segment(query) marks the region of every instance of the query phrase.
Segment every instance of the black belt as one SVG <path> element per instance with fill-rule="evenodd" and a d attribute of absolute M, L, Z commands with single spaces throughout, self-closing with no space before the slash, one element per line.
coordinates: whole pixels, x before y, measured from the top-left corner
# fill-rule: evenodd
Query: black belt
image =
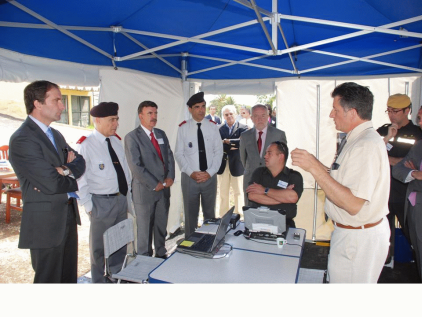
<path fill-rule="evenodd" d="M 105 197 L 110 197 L 119 196 L 120 194 L 120 192 L 112 194 L 93 194 L 93 195 Z"/>
<path fill-rule="evenodd" d="M 73 198 L 69 198 L 66 204 L 69 205 L 73 205 L 73 201 L 74 202 Z"/>

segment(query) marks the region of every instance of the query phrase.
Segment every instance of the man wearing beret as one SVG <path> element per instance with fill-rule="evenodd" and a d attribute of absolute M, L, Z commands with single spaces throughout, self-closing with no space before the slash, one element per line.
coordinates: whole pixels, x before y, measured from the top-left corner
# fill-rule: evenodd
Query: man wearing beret
<path fill-rule="evenodd" d="M 179 126 L 176 145 L 175 156 L 177 162 L 182 173 L 181 178 L 185 218 L 185 234 L 187 238 L 197 228 L 200 202 L 201 203 L 204 219 L 215 218 L 215 209 L 217 185 L 217 172 L 221 165 L 223 153 L 223 148 L 218 127 L 215 122 L 205 119 L 204 120 L 206 105 L 203 92 L 199 92 L 191 97 L 187 102 L 192 118 L 182 122 Z"/>
<path fill-rule="evenodd" d="M 80 177 L 85 170 L 85 159 L 70 147 L 60 132 L 50 127 L 51 122 L 60 120 L 61 113 L 65 108 L 62 102 L 62 97 L 58 85 L 44 80 L 32 82 L 24 90 L 25 105 L 28 116 L 21 126 L 10 138 L 9 159 L 19 180 L 22 192 L 23 210 L 18 248 L 30 249 L 32 265 L 35 272 L 34 283 L 77 283 L 77 267 L 78 243 L 77 224 L 81 224 L 79 213 L 75 199 L 78 188 L 76 179 Z"/>
<path fill-rule="evenodd" d="M 118 126 L 118 104 L 113 102 L 102 102 L 91 109 L 90 113 L 94 120 L 95 130 L 87 137 L 82 137 L 77 143 L 80 152 L 86 160 L 86 171 L 78 181 L 79 189 L 79 204 L 83 205 L 90 218 L 91 223 L 89 240 L 90 248 L 92 283 L 104 283 L 108 281 L 104 276 L 104 254 L 103 235 L 106 230 L 116 224 L 126 219 L 128 207 L 127 194 L 130 190 L 131 179 L 128 166 L 120 137 L 115 133 Z M 126 248 L 123 248 L 110 257 L 110 271 L 115 272 L 120 271 L 126 252 Z"/>
<path fill-rule="evenodd" d="M 390 96 L 387 102 L 387 111 L 391 124 L 386 124 L 376 130 L 383 138 L 385 143 L 391 169 L 406 156 L 413 145 L 422 138 L 422 132 L 418 126 L 413 124 L 408 117 L 411 110 L 411 100 L 406 94 L 396 94 Z M 394 253 L 395 217 L 397 216 L 399 222 L 406 237 L 409 239 L 408 229 L 404 219 L 404 208 L 406 196 L 407 184 L 403 183 L 392 177 L 391 176 L 389 203 L 389 208 L 390 212 L 388 216 L 391 231 L 389 255 L 385 264 L 391 263 L 391 257 Z"/>

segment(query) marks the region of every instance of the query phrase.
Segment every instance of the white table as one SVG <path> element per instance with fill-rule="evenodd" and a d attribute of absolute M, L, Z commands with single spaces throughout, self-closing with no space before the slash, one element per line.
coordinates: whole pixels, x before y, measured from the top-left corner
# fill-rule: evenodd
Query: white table
<path fill-rule="evenodd" d="M 299 273 L 300 262 L 304 245 L 306 230 L 291 228 L 287 235 L 287 243 L 281 250 L 274 244 L 270 246 L 271 241 L 258 240 L 262 243 L 245 239 L 243 235 L 235 236 L 232 234 L 243 227 L 243 222 L 239 227 L 229 232 L 226 236 L 226 243 L 231 244 L 234 248 L 225 258 L 215 259 L 198 258 L 177 252 L 152 271 L 149 275 L 149 282 L 152 283 L 296 283 Z M 300 232 L 300 240 L 294 240 L 293 237 L 294 232 Z"/>

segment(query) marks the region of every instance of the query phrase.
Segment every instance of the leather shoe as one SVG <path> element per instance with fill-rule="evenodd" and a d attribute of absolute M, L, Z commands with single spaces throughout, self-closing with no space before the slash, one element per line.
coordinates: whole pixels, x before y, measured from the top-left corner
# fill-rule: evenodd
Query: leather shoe
<path fill-rule="evenodd" d="M 163 254 L 165 255 L 159 256 L 155 255 L 156 258 L 166 259 L 170 257 L 172 255 L 168 253 Z"/>

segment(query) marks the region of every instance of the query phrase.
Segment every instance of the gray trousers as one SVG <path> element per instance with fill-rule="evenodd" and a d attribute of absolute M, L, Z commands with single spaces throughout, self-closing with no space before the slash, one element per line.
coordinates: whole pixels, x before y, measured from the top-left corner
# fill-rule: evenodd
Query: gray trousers
<path fill-rule="evenodd" d="M 407 220 L 409 232 L 411 243 L 415 252 L 417 266 L 419 275 L 422 280 L 422 215 L 421 204 L 417 203 L 414 207 L 408 202 L 408 207 Z"/>
<path fill-rule="evenodd" d="M 127 197 L 122 195 L 109 197 L 106 196 L 92 195 L 93 208 L 91 212 L 90 222 L 91 220 L 89 238 L 91 265 L 91 274 L 93 283 L 105 283 L 106 281 L 104 276 L 105 270 L 103 234 L 107 229 L 124 220 L 127 219 Z M 109 261 L 110 269 L 113 273 L 117 273 L 121 269 L 126 253 L 126 247 L 124 247 L 109 257 Z"/>
<path fill-rule="evenodd" d="M 165 240 L 167 233 L 168 212 L 169 212 L 170 201 L 161 194 L 161 198 L 156 201 L 151 196 L 151 199 L 142 203 L 134 203 L 136 215 L 137 233 L 137 254 L 151 256 L 153 255 L 152 242 L 154 240 L 155 255 L 160 257 L 165 255 L 167 251 L 165 247 Z"/>
<path fill-rule="evenodd" d="M 206 181 L 202 183 L 198 183 L 187 175 L 186 173 L 182 173 L 181 180 L 183 197 L 185 221 L 185 235 L 186 237 L 193 233 L 197 227 L 200 205 L 201 203 L 204 219 L 215 218 L 215 210 L 217 187 L 217 176 L 216 174 Z"/>

